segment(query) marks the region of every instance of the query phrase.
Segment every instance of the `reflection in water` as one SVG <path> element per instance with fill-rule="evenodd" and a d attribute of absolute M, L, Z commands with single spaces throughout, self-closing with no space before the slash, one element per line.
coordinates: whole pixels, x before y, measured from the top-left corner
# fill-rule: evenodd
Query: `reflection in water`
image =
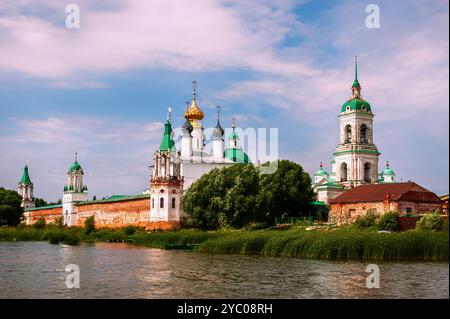
<path fill-rule="evenodd" d="M 369 262 L 339 262 L 253 256 L 223 255 L 213 255 L 189 252 L 151 249 L 121 244 L 109 244 L 83 245 L 75 247 L 60 245 L 52 245 L 42 242 L 20 242 L 8 243 L 2 242 L 0 246 L 0 298 L 445 298 L 449 298 L 448 273 L 448 263 L 379 263 L 381 276 L 381 289 L 367 289 L 364 284 L 367 274 L 364 269 Z M 77 264 L 80 268 L 80 289 L 68 289 L 65 285 L 66 276 L 65 267 L 69 264 Z"/>

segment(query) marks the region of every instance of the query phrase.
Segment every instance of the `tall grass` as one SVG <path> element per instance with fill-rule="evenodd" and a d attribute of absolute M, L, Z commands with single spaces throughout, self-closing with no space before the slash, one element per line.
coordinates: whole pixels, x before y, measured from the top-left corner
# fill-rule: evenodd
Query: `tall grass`
<path fill-rule="evenodd" d="M 449 236 L 448 231 L 433 232 L 413 230 L 399 233 L 385 233 L 381 234 L 372 229 L 360 229 L 353 227 L 330 229 L 324 228 L 317 230 L 306 231 L 304 227 L 295 227 L 285 230 L 268 229 L 264 230 L 225 230 L 208 232 L 194 229 L 187 229 L 163 232 L 148 232 L 138 228 L 132 230 L 128 228 L 118 229 L 102 229 L 96 230 L 90 234 L 86 234 L 82 228 L 62 228 L 46 226 L 44 230 L 31 227 L 22 227 L 18 228 L 0 227 L 0 240 L 7 241 L 47 240 L 51 243 L 64 243 L 75 245 L 83 241 L 124 242 L 156 248 L 171 249 L 195 249 L 195 251 L 219 254 L 246 254 L 318 259 L 343 260 L 407 260 L 430 261 L 447 261 L 449 253 Z"/>
<path fill-rule="evenodd" d="M 449 238 L 447 232 L 431 232 L 411 231 L 400 233 L 380 234 L 372 230 L 358 230 L 347 228 L 324 232 L 318 231 L 290 230 L 282 232 L 278 231 L 260 231 L 236 233 L 205 241 L 196 249 L 201 252 L 216 253 L 257 254 L 268 256 L 284 256 L 302 258 L 342 260 L 352 259 L 361 260 L 406 260 L 439 261 L 448 260 L 448 246 Z"/>

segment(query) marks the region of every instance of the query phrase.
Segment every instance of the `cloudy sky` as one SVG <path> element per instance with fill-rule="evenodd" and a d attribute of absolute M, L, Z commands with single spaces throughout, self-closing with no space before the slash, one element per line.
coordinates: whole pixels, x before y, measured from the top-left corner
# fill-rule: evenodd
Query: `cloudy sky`
<path fill-rule="evenodd" d="M 359 75 L 363 97 L 371 103 L 375 115 L 374 138 L 380 152 L 380 170 L 388 159 L 400 179 L 413 180 L 439 194 L 448 193 L 449 177 L 449 23 L 448 0 L 346 1 L 314 0 L 310 1 L 152 0 L 63 1 L 59 0 L 1 0 L 0 8 L 0 187 L 15 188 L 28 159 L 36 196 L 55 201 L 61 197 L 67 171 L 77 151 L 91 195 L 136 194 L 147 188 L 153 152 L 160 142 L 167 105 L 172 105 L 174 126 L 181 126 L 185 102 L 191 98 L 191 80 L 198 80 L 199 103 L 207 115 L 203 126 L 212 126 L 215 120 L 214 104 L 223 105 L 223 126 L 230 126 L 232 116 L 237 117 L 238 127 L 279 128 L 279 157 L 296 161 L 312 174 L 322 160 L 330 170 L 329 161 L 338 142 L 338 115 L 342 104 L 350 95 L 350 87 L 353 80 L 353 55 L 359 55 Z M 65 8 L 68 3 L 79 4 L 81 14 L 80 29 L 67 29 Z M 366 5 L 376 3 L 380 9 L 380 28 L 366 28 Z"/>

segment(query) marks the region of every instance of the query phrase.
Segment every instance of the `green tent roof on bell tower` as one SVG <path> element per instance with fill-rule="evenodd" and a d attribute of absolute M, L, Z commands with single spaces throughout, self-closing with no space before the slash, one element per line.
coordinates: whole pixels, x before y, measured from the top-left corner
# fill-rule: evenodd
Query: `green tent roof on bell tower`
<path fill-rule="evenodd" d="M 172 139 L 171 134 L 172 130 L 170 120 L 167 120 L 165 124 L 164 134 L 163 137 L 159 150 L 162 151 L 174 151 L 175 149 L 175 144 L 173 140 Z"/>
<path fill-rule="evenodd" d="M 31 184 L 31 180 L 29 176 L 28 170 L 28 166 L 26 165 L 24 168 L 23 174 L 21 179 L 20 182 L 22 184 L 28 185 Z"/>

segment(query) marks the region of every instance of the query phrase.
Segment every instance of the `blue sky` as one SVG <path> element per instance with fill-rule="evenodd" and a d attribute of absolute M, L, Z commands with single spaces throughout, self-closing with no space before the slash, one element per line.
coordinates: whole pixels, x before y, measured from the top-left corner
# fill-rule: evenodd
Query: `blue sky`
<path fill-rule="evenodd" d="M 350 96 L 350 87 L 353 80 L 353 55 L 360 56 L 359 75 L 363 97 L 371 103 L 375 114 L 374 139 L 381 153 L 380 170 L 388 159 L 399 180 L 413 180 L 440 195 L 449 192 L 449 129 L 448 0 L 360 1 L 257 1 L 201 0 L 188 2 L 179 0 L 165 1 L 113 0 L 101 1 L 69 1 L 80 5 L 81 29 L 67 30 L 64 25 L 66 2 L 53 0 L 7 0 L 0 3 L 0 186 L 15 188 L 25 162 L 29 161 L 31 179 L 35 184 L 35 196 L 51 200 L 60 199 L 74 152 L 78 152 L 91 195 L 136 194 L 147 188 L 153 152 L 159 143 L 167 106 L 172 105 L 174 126 L 181 125 L 185 102 L 191 98 L 191 81 L 197 79 L 200 104 L 206 114 L 204 126 L 212 126 L 215 120 L 214 104 L 222 104 L 222 123 L 229 127 L 234 116 L 242 128 L 279 128 L 279 157 L 294 160 L 312 174 L 323 160 L 327 169 L 338 140 L 338 116 L 341 104 Z M 365 26 L 366 6 L 375 2 L 380 8 L 380 29 L 369 29 Z"/>

